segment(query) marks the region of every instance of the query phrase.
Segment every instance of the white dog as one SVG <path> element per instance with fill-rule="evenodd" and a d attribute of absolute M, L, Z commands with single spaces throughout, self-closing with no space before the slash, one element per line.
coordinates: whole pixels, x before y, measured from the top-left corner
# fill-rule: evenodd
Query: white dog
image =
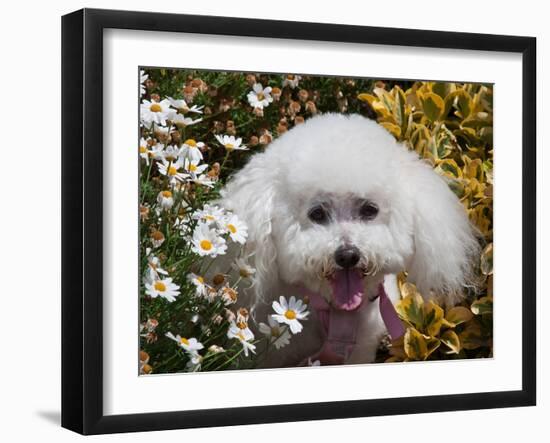
<path fill-rule="evenodd" d="M 386 329 L 377 297 L 387 294 L 395 302 L 399 296 L 394 279 L 386 277 L 405 270 L 424 296 L 443 296 L 447 301 L 456 299 L 472 281 L 472 263 L 478 252 L 476 232 L 470 223 L 464 209 L 443 178 L 376 123 L 357 115 L 326 114 L 311 119 L 279 137 L 262 153 L 253 156 L 247 165 L 232 178 L 222 192 L 221 204 L 244 220 L 250 229 L 246 249 L 256 269 L 255 281 L 245 297 L 256 306 L 254 318 L 263 322 L 280 295 L 306 297 L 311 313 L 301 334 L 292 337 L 291 344 L 279 352 L 273 352 L 266 366 L 295 366 L 313 356 L 325 363 L 368 363 L 374 360 L 377 347 Z"/>

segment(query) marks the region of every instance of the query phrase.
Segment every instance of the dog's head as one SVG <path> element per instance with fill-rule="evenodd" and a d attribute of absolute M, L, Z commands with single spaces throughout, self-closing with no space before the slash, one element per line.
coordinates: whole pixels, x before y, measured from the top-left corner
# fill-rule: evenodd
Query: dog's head
<path fill-rule="evenodd" d="M 321 294 L 340 309 L 352 310 L 361 304 L 362 297 L 370 284 L 378 282 L 386 274 L 407 270 L 411 279 L 426 297 L 433 291 L 438 294 L 458 295 L 471 280 L 471 264 L 479 248 L 474 231 L 461 204 L 441 177 L 376 123 L 358 116 L 346 116 L 330 114 L 314 118 L 284 134 L 270 145 L 264 153 L 258 154 L 230 181 L 223 192 L 223 204 L 245 220 L 249 228 L 248 253 L 253 253 L 258 295 L 268 298 L 279 296 L 268 292 L 275 282 L 282 280 L 287 284 L 301 285 Z"/>

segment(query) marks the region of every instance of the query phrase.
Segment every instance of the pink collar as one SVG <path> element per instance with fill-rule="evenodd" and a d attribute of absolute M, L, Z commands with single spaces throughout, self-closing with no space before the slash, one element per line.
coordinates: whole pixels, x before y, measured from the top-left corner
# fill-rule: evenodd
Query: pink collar
<path fill-rule="evenodd" d="M 352 311 L 345 311 L 331 307 L 320 294 L 302 289 L 309 297 L 310 305 L 314 308 L 325 332 L 325 341 L 320 351 L 309 358 L 310 361 L 319 360 L 322 365 L 343 364 L 350 356 L 355 346 L 359 322 L 359 308 Z M 377 297 L 379 301 L 379 307 L 381 315 L 391 339 L 394 340 L 404 335 L 405 329 L 385 291 L 384 287 L 381 282 L 378 287 Z"/>

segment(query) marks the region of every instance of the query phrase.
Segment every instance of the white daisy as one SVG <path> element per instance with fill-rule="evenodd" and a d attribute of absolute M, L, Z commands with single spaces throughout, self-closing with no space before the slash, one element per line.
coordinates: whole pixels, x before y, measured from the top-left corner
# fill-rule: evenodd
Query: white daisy
<path fill-rule="evenodd" d="M 161 267 L 159 258 L 153 254 L 151 254 L 151 248 L 146 248 L 146 255 L 147 257 L 150 276 L 150 281 L 158 280 L 159 274 L 164 275 L 168 275 L 168 272 Z"/>
<path fill-rule="evenodd" d="M 224 209 L 216 205 L 204 204 L 203 208 L 198 210 L 193 213 L 192 218 L 208 225 L 215 223 L 220 224 L 222 223 L 225 217 L 225 213 Z"/>
<path fill-rule="evenodd" d="M 234 136 L 220 135 L 215 135 L 218 142 L 223 146 L 224 146 L 227 151 L 240 150 L 249 150 L 246 146 L 241 144 L 243 139 L 239 138 L 235 138 Z"/>
<path fill-rule="evenodd" d="M 152 157 L 152 153 L 149 146 L 148 141 L 142 137 L 140 140 L 139 147 L 139 154 L 141 158 L 143 158 L 146 162 L 147 167 L 149 164 L 150 157 Z"/>
<path fill-rule="evenodd" d="M 293 89 L 297 87 L 300 80 L 301 80 L 301 76 L 297 75 L 287 74 L 284 78 L 282 86 L 289 86 Z"/>
<path fill-rule="evenodd" d="M 169 210 L 173 207 L 174 203 L 174 200 L 172 192 L 168 190 L 165 190 L 158 193 L 157 197 L 157 201 L 163 210 Z"/>
<path fill-rule="evenodd" d="M 238 272 L 240 277 L 243 278 L 251 278 L 256 271 L 255 268 L 251 267 L 244 258 L 239 258 L 235 260 L 236 261 L 232 264 L 232 268 Z"/>
<path fill-rule="evenodd" d="M 241 244 L 245 243 L 248 235 L 247 228 L 246 224 L 240 220 L 239 220 L 237 216 L 233 214 L 226 221 L 224 225 L 225 230 L 229 233 L 230 238 L 234 241 Z"/>
<path fill-rule="evenodd" d="M 154 248 L 158 248 L 162 245 L 165 240 L 165 236 L 162 232 L 158 230 L 154 230 L 150 235 L 151 240 Z"/>
<path fill-rule="evenodd" d="M 163 156 L 164 160 L 173 162 L 176 161 L 179 156 L 180 150 L 180 148 L 175 145 L 170 145 L 166 147 L 162 153 L 162 158 Z"/>
<path fill-rule="evenodd" d="M 190 179 L 195 183 L 204 186 L 210 187 L 214 187 L 215 181 L 212 180 L 209 176 L 205 174 L 201 174 L 200 176 Z"/>
<path fill-rule="evenodd" d="M 148 282 L 145 281 L 146 293 L 153 298 L 160 296 L 171 302 L 175 301 L 175 297 L 180 295 L 179 286 L 173 283 L 171 278 L 167 278 L 163 279 L 160 279 Z"/>
<path fill-rule="evenodd" d="M 298 300 L 292 295 L 288 303 L 284 296 L 280 296 L 279 302 L 275 301 L 273 302 L 272 306 L 276 313 L 270 316 L 279 323 L 288 324 L 292 333 L 296 334 L 302 331 L 303 327 L 299 320 L 305 320 L 309 314 L 307 310 L 307 305 L 303 304 L 302 300 Z"/>
<path fill-rule="evenodd" d="M 281 327 L 277 321 L 270 316 L 268 316 L 268 324 L 262 323 L 264 322 L 259 323 L 259 331 L 267 337 L 269 338 L 271 344 L 273 344 L 277 350 L 289 344 L 291 335 L 290 334 L 287 327 Z"/>
<path fill-rule="evenodd" d="M 244 353 L 247 358 L 250 350 L 254 354 L 256 346 L 249 341 L 254 339 L 254 335 L 245 323 L 241 323 L 237 324 L 234 322 L 232 322 L 228 330 L 227 334 L 228 338 L 232 339 L 233 338 L 238 339 L 243 347 Z"/>
<path fill-rule="evenodd" d="M 208 349 L 209 352 L 215 354 L 225 352 L 225 350 L 223 347 L 213 344 Z"/>
<path fill-rule="evenodd" d="M 187 157 L 184 161 L 184 169 L 189 175 L 193 180 L 197 178 L 198 175 L 205 171 L 208 167 L 208 165 L 206 164 L 199 165 L 199 161 L 190 161 Z"/>
<path fill-rule="evenodd" d="M 146 89 L 144 84 L 145 82 L 148 78 L 149 77 L 148 74 L 146 74 L 144 70 L 140 70 L 140 95 L 142 96 L 146 93 Z"/>
<path fill-rule="evenodd" d="M 263 88 L 262 83 L 255 83 L 253 86 L 253 90 L 249 92 L 247 96 L 249 103 L 252 107 L 262 109 L 268 106 L 273 100 L 270 94 L 272 89 L 273 88 L 269 87 Z"/>
<path fill-rule="evenodd" d="M 177 162 L 170 162 L 165 160 L 157 163 L 160 174 L 167 176 L 171 185 L 175 184 L 177 180 L 183 181 L 189 176 L 180 170 L 183 166 L 183 158 L 178 158 Z"/>
<path fill-rule="evenodd" d="M 170 102 L 166 99 L 159 102 L 152 100 L 151 101 L 144 99 L 140 107 L 140 116 L 141 122 L 146 128 L 151 128 L 154 122 L 157 125 L 164 126 L 166 125 L 166 121 L 170 112 Z"/>
<path fill-rule="evenodd" d="M 201 276 L 197 275 L 193 273 L 189 273 L 191 274 L 188 274 L 187 278 L 195 287 L 195 293 L 199 296 L 206 296 L 208 293 L 208 286 L 205 282 L 204 278 Z"/>
<path fill-rule="evenodd" d="M 188 113 L 189 112 L 202 114 L 203 113 L 202 108 L 203 110 L 204 106 L 200 106 L 194 105 L 190 108 L 184 99 L 174 99 L 170 97 L 166 97 L 170 102 L 171 106 L 176 109 L 180 112 L 184 114 Z"/>
<path fill-rule="evenodd" d="M 178 343 L 178 345 L 188 353 L 192 354 L 196 354 L 196 353 L 204 348 L 203 344 L 199 342 L 196 338 L 186 338 L 179 335 L 174 336 L 172 332 L 168 332 L 164 335 L 170 339 Z"/>
<path fill-rule="evenodd" d="M 150 148 L 149 153 L 149 157 L 155 160 L 162 160 L 164 157 L 164 146 L 162 143 L 158 143 L 156 144 Z"/>
<path fill-rule="evenodd" d="M 236 303 L 238 298 L 238 294 L 236 290 L 228 286 L 223 286 L 220 291 L 221 297 L 224 301 L 226 305 L 230 305 Z"/>
<path fill-rule="evenodd" d="M 189 372 L 196 372 L 200 370 L 202 364 L 203 358 L 200 354 L 196 353 L 197 354 L 189 354 L 190 360 L 187 362 L 186 367 L 186 371 Z"/>
<path fill-rule="evenodd" d="M 154 129 L 154 133 L 156 137 L 160 140 L 165 141 L 173 130 L 174 128 L 171 126 L 160 126 L 156 125 Z"/>
<path fill-rule="evenodd" d="M 185 117 L 184 115 L 177 113 L 173 113 L 168 116 L 169 120 L 175 125 L 179 128 L 181 128 L 193 125 L 198 123 L 202 121 L 202 117 L 194 120 L 189 117 Z"/>
<path fill-rule="evenodd" d="M 180 150 L 180 155 L 189 159 L 192 161 L 196 161 L 198 162 L 203 159 L 203 155 L 199 148 L 205 147 L 203 142 L 197 142 L 193 139 L 187 139 L 183 144 Z"/>
<path fill-rule="evenodd" d="M 201 256 L 209 256 L 214 257 L 225 254 L 227 246 L 224 238 L 218 235 L 218 233 L 214 230 L 209 228 L 208 224 L 199 223 L 193 232 L 192 247 L 192 251 Z"/>

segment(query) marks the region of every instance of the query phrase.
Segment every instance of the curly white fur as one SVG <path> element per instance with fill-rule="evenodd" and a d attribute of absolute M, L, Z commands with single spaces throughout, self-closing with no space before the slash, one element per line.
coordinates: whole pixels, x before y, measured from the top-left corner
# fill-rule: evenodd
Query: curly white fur
<path fill-rule="evenodd" d="M 268 304 L 286 288 L 300 284 L 329 298 L 330 289 L 325 276 L 335 270 L 334 252 L 343 241 L 355 245 L 361 253 L 360 267 L 364 270 L 366 290 L 372 292 L 384 276 L 406 270 L 425 298 L 440 294 L 448 300 L 458 297 L 472 281 L 472 264 L 479 248 L 475 232 L 467 217 L 464 209 L 443 178 L 376 123 L 356 115 L 325 114 L 311 119 L 280 136 L 262 153 L 254 155 L 247 165 L 230 180 L 222 192 L 222 205 L 233 211 L 249 225 L 247 248 L 257 272 L 251 296 Z M 384 330 L 377 313 L 369 305 L 363 308 L 370 324 L 361 329 L 362 340 L 369 343 L 366 350 L 359 346 L 354 362 L 372 361 L 377 342 Z M 333 222 L 322 225 L 313 223 L 308 217 L 308 209 L 318 201 L 328 202 L 341 213 Z M 379 209 L 377 216 L 371 221 L 355 220 L 348 213 L 356 198 L 375 202 Z"/>

